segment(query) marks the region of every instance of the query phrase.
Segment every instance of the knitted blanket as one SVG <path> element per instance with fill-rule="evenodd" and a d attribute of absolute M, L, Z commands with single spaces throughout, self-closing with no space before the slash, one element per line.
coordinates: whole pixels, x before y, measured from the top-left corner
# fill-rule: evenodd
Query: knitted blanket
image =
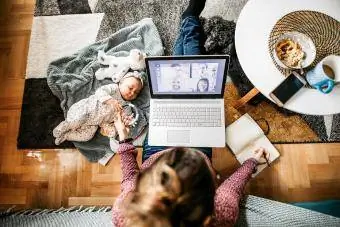
<path fill-rule="evenodd" d="M 156 27 L 151 18 L 146 18 L 135 24 L 126 27 L 116 32 L 107 38 L 86 47 L 72 55 L 63 57 L 50 63 L 47 72 L 47 82 L 53 94 L 59 98 L 61 102 L 61 106 L 65 117 L 72 104 L 91 95 L 101 86 L 112 83 L 112 79 L 105 79 L 100 81 L 95 79 L 94 73 L 99 69 L 100 65 L 97 61 L 97 54 L 99 50 L 103 50 L 107 54 L 115 56 L 127 56 L 132 48 L 137 48 L 149 56 L 158 55 L 163 55 L 163 48 L 161 40 Z M 91 161 L 95 161 L 101 158 L 108 152 L 112 152 L 109 145 L 109 138 L 101 136 L 98 131 L 92 140 L 85 142 L 74 142 L 75 146 Z M 137 106 L 140 116 L 137 125 L 131 129 L 131 136 L 134 137 L 138 136 L 146 126 L 148 122 L 149 102 L 150 96 L 147 81 L 144 87 L 138 98 L 132 102 Z"/>
<path fill-rule="evenodd" d="M 283 203 L 250 195 L 243 199 L 240 205 L 240 212 L 238 220 L 235 226 L 262 226 L 260 227 L 269 226 L 280 226 L 284 227 L 289 226 L 318 226 L 331 227 L 340 225 L 340 218 L 335 217 L 321 213 L 302 208 L 288 204 Z"/>
<path fill-rule="evenodd" d="M 254 196 L 247 196 L 240 205 L 240 215 L 236 226 L 259 226 L 263 227 L 282 226 L 318 226 L 331 227 L 340 225 L 340 219 L 335 217 L 312 211 L 291 205 Z M 0 226 L 8 227 L 11 226 L 27 226 L 25 227 L 46 226 L 57 227 L 61 226 L 65 227 L 78 226 L 86 227 L 97 226 L 113 226 L 112 221 L 112 214 L 110 206 L 101 208 L 93 207 L 86 208 L 80 207 L 74 207 L 66 209 L 62 208 L 57 210 L 27 210 L 16 212 L 12 212 L 8 211 L 0 214 Z"/>

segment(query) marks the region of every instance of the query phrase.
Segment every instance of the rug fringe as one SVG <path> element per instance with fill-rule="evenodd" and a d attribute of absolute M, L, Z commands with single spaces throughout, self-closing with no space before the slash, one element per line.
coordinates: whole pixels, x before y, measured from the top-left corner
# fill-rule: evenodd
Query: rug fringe
<path fill-rule="evenodd" d="M 4 211 L 0 211 L 0 216 L 10 216 L 8 215 L 15 216 L 22 216 L 26 215 L 30 216 L 39 215 L 49 214 L 54 213 L 52 214 L 64 213 L 79 212 L 77 213 L 95 212 L 99 213 L 104 212 L 108 212 L 112 210 L 112 206 L 104 206 L 106 207 L 96 206 L 87 207 L 80 205 L 82 206 L 75 206 L 68 208 L 60 207 L 62 208 L 56 209 L 32 209 L 13 211 L 13 209 L 17 206 L 13 206 Z"/>

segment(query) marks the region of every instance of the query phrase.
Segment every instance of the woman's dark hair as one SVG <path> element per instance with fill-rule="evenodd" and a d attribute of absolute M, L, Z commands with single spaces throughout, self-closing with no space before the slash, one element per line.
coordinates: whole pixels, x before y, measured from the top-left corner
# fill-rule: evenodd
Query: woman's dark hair
<path fill-rule="evenodd" d="M 184 226 L 202 226 L 206 218 L 212 215 L 214 207 L 214 203 L 215 187 L 214 180 L 210 171 L 204 159 L 199 159 L 203 162 L 196 166 L 190 167 L 190 164 L 193 163 L 197 164 L 195 159 L 188 160 L 185 156 L 183 149 L 177 149 L 172 151 L 178 161 L 172 164 L 177 173 L 181 172 L 185 172 L 184 168 L 192 168 L 187 173 L 181 174 L 183 179 L 182 186 L 184 199 L 177 205 L 171 217 L 171 221 L 174 226 L 180 226 L 180 224 L 184 224 Z M 189 217 L 193 216 L 194 213 L 199 211 L 197 210 L 201 210 L 201 214 L 195 217 L 190 220 Z M 182 176 L 187 174 L 189 176 Z"/>
<path fill-rule="evenodd" d="M 200 151 L 183 148 L 174 148 L 161 156 L 147 169 L 140 174 L 137 180 L 136 188 L 127 207 L 128 213 L 127 218 L 133 218 L 128 223 L 134 223 L 134 226 L 167 226 L 163 223 L 168 223 L 168 226 L 203 226 L 205 221 L 209 220 L 213 213 L 214 208 L 215 182 L 209 167 L 207 164 L 203 154 L 199 153 Z"/>
<path fill-rule="evenodd" d="M 208 91 L 209 87 L 209 80 L 206 78 L 201 78 L 197 83 L 197 91 L 200 92 L 204 92 Z M 199 84 L 202 80 L 203 81 L 205 82 L 207 86 L 204 90 L 205 91 L 201 91 L 199 88 Z"/>

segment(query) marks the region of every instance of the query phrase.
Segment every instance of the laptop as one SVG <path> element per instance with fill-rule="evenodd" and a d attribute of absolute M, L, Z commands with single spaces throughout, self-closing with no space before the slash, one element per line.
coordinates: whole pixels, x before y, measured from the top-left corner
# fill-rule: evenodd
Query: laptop
<path fill-rule="evenodd" d="M 230 60 L 229 55 L 209 55 L 189 56 L 172 56 L 150 57 L 145 58 L 151 97 L 150 104 L 149 133 L 149 145 L 154 146 L 172 146 L 195 147 L 225 147 L 225 131 L 224 108 L 224 101 L 223 97 L 227 72 Z"/>

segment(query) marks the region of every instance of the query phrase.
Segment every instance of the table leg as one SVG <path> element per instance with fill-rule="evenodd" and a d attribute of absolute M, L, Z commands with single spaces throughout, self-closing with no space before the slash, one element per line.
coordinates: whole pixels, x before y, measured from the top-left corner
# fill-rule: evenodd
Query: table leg
<path fill-rule="evenodd" d="M 238 109 L 242 107 L 243 106 L 259 93 L 259 90 L 254 87 L 253 89 L 248 92 L 248 93 L 238 100 L 236 101 L 232 104 L 235 109 Z"/>

